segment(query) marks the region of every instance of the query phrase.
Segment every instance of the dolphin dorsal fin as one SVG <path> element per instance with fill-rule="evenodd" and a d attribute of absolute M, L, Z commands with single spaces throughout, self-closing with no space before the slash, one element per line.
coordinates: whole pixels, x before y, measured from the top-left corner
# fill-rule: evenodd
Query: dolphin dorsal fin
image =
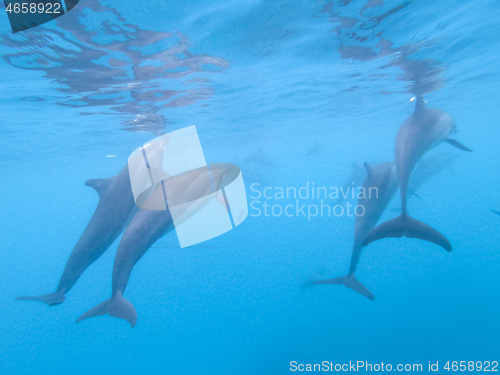
<path fill-rule="evenodd" d="M 373 175 L 373 170 L 371 166 L 366 162 L 364 162 L 364 165 L 367 172 L 368 178 L 370 180 L 372 179 Z"/>
<path fill-rule="evenodd" d="M 84 185 L 89 186 L 95 189 L 99 195 L 99 196 L 108 188 L 111 183 L 113 179 L 113 176 L 112 178 L 98 179 L 91 179 L 86 181 Z"/>
<path fill-rule="evenodd" d="M 417 114 L 426 109 L 426 105 L 423 96 L 422 97 L 421 95 L 416 97 L 416 102 L 415 107 L 414 114 Z"/>

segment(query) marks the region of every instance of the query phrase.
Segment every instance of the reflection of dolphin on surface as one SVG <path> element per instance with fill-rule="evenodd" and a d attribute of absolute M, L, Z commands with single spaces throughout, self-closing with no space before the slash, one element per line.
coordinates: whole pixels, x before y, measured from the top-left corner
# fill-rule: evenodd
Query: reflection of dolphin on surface
<path fill-rule="evenodd" d="M 159 239 L 174 229 L 172 214 L 169 208 L 182 207 L 182 211 L 175 220 L 176 226 L 180 225 L 205 206 L 215 196 L 210 196 L 213 191 L 217 192 L 215 198 L 227 209 L 227 203 L 220 190 L 224 179 L 232 170 L 224 167 L 232 165 L 219 163 L 216 165 L 212 163 L 209 171 L 207 167 L 199 168 L 164 180 L 160 186 L 164 187 L 168 198 L 166 203 L 162 194 L 163 210 L 156 209 L 152 210 L 140 209 L 134 216 L 121 239 L 114 262 L 112 282 L 112 297 L 88 311 L 78 318 L 77 322 L 92 317 L 108 314 L 111 316 L 127 320 L 134 328 L 137 318 L 135 307 L 122 296 L 124 292 L 133 268 L 150 247 Z M 153 202 L 155 191 L 149 196 L 153 199 L 149 203 Z M 199 199 L 207 196 L 209 199 Z M 161 191 L 163 195 L 163 189 L 156 189 Z"/>
<path fill-rule="evenodd" d="M 65 299 L 65 295 L 75 284 L 84 271 L 104 253 L 125 228 L 128 222 L 137 209 L 131 189 L 128 166 L 125 166 L 117 176 L 105 179 L 96 179 L 88 180 L 85 184 L 94 188 L 99 194 L 100 198 L 99 203 L 93 215 L 84 232 L 75 246 L 68 260 L 58 285 L 56 292 L 45 295 L 15 298 L 19 300 L 31 300 L 44 302 L 51 306 L 61 304 Z"/>
<path fill-rule="evenodd" d="M 167 113 L 170 108 L 193 105 L 214 95 L 209 76 L 231 67 L 230 63 L 222 58 L 205 54 L 197 54 L 192 51 L 192 42 L 187 35 L 144 29 L 134 24 L 110 4 L 105 4 L 98 0 L 85 0 L 85 5 L 81 5 L 57 19 L 57 27 L 38 26 L 36 31 L 25 32 L 22 40 L 13 33 L 0 35 L 0 44 L 15 48 L 14 53 L 5 54 L 1 57 L 9 64 L 17 68 L 41 71 L 46 79 L 60 83 L 58 91 L 64 93 L 53 104 L 78 108 L 80 115 L 102 114 L 106 116 L 116 114 L 127 131 L 149 132 L 160 135 L 168 124 Z M 95 22 L 90 29 L 87 22 L 90 18 Z M 169 47 L 151 49 L 152 45 Z M 41 40 L 53 41 L 40 44 Z M 100 15 L 107 15 L 103 20 Z"/>
<path fill-rule="evenodd" d="M 444 141 L 462 150 L 471 151 L 457 141 L 448 137 L 456 130 L 456 125 L 452 117 L 442 110 L 426 107 L 423 97 L 419 96 L 416 101 L 414 113 L 403 123 L 397 135 L 395 145 L 395 160 L 401 194 L 401 215 L 394 219 L 384 222 L 368 234 L 363 242 L 363 247 L 380 238 L 405 236 L 411 238 L 419 238 L 436 244 L 448 251 L 452 250 L 451 244 L 441 233 L 424 223 L 410 217 L 407 211 L 406 198 L 409 178 L 419 159 L 428 151 Z"/>
<path fill-rule="evenodd" d="M 323 284 L 344 285 L 372 300 L 376 299 L 373 294 L 355 278 L 354 274 L 356 270 L 363 248 L 362 242 L 365 237 L 375 226 L 380 217 L 391 200 L 398 188 L 395 166 L 393 162 L 386 162 L 378 165 L 372 168 L 365 162 L 366 171 L 368 175 L 365 179 L 362 186 L 366 197 L 360 196 L 357 205 L 365 207 L 365 213 L 361 216 L 356 216 L 354 234 L 354 241 L 350 267 L 348 275 L 327 280 L 318 281 L 314 281 L 313 284 Z M 371 195 L 374 190 L 377 194 Z"/>

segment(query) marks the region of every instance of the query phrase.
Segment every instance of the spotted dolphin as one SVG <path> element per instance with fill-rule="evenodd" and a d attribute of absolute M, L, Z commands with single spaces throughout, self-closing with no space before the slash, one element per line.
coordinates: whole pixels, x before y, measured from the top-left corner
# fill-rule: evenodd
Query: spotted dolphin
<path fill-rule="evenodd" d="M 77 323 L 85 319 L 106 314 L 110 316 L 126 320 L 133 329 L 137 320 L 137 313 L 133 305 L 123 297 L 132 270 L 135 265 L 155 242 L 174 229 L 173 220 L 170 208 L 182 207 L 182 212 L 176 212 L 175 219 L 175 225 L 180 225 L 206 205 L 213 197 L 209 197 L 212 192 L 219 191 L 215 197 L 226 208 L 228 203 L 221 194 L 219 199 L 220 189 L 223 179 L 231 170 L 212 166 L 209 172 L 206 167 L 190 171 L 181 175 L 171 177 L 164 181 L 162 191 L 166 191 L 167 201 L 164 201 L 164 210 L 153 210 L 139 209 L 128 226 L 120 242 L 114 261 L 112 283 L 112 297 L 83 314 L 77 319 Z M 213 180 L 206 183 L 209 174 Z M 196 199 L 201 197 L 208 197 L 211 199 Z"/>
<path fill-rule="evenodd" d="M 358 206 L 364 207 L 364 215 L 355 217 L 354 240 L 349 273 L 345 276 L 319 281 L 314 281 L 313 284 L 344 285 L 361 294 L 371 300 L 375 299 L 374 295 L 363 285 L 355 278 L 355 273 L 363 248 L 362 242 L 366 235 L 373 229 L 397 190 L 398 186 L 396 171 L 395 166 L 393 162 L 381 163 L 372 168 L 366 161 L 364 164 L 367 172 L 367 176 L 363 183 L 361 192 L 365 191 L 365 196 L 361 195 L 358 200 Z"/>
<path fill-rule="evenodd" d="M 355 163 L 351 163 L 352 171 L 348 178 L 345 181 L 340 190 L 341 192 L 340 196 L 336 204 L 341 204 L 348 195 L 349 189 L 355 189 L 360 186 L 363 182 L 366 175 L 366 171 L 363 165 Z"/>
<path fill-rule="evenodd" d="M 88 180 L 85 185 L 93 187 L 98 193 L 100 198 L 99 203 L 92 217 L 69 257 L 55 292 L 43 295 L 15 298 L 19 300 L 27 300 L 40 301 L 46 303 L 50 306 L 61 304 L 65 299 L 65 294 L 69 292 L 86 269 L 102 255 L 122 232 L 131 218 L 138 208 L 135 204 L 130 183 L 128 166 L 125 166 L 118 175 L 111 178 Z"/>
<path fill-rule="evenodd" d="M 433 154 L 420 159 L 410 177 L 407 189 L 413 193 L 406 198 L 409 198 L 420 189 L 420 187 L 451 165 L 452 161 L 458 156 L 457 154 L 443 153 Z"/>
<path fill-rule="evenodd" d="M 364 247 L 374 241 L 382 238 L 403 236 L 425 240 L 437 244 L 449 252 L 453 249 L 446 237 L 430 226 L 411 217 L 407 211 L 407 189 L 410 176 L 420 158 L 428 151 L 444 141 L 464 151 L 472 151 L 455 140 L 448 137 L 456 131 L 456 125 L 452 117 L 447 113 L 439 109 L 426 107 L 423 97 L 419 96 L 416 100 L 416 105 L 413 113 L 402 125 L 398 132 L 395 143 L 395 162 L 401 194 L 401 214 L 397 218 L 384 222 L 371 231 L 362 242 Z"/>
<path fill-rule="evenodd" d="M 408 190 L 411 194 L 407 195 L 407 203 L 413 195 L 421 200 L 422 199 L 417 193 L 421 186 L 425 184 L 435 176 L 447 168 L 451 168 L 451 163 L 458 156 L 457 154 L 441 153 L 439 154 L 435 154 L 424 157 L 419 160 L 413 172 L 410 177 L 408 185 Z M 390 211 L 401 211 L 401 206 L 396 208 L 390 209 Z"/>
<path fill-rule="evenodd" d="M 92 217 L 83 233 L 70 255 L 56 290 L 54 293 L 37 296 L 21 297 L 15 298 L 19 300 L 27 300 L 40 301 L 46 303 L 50 306 L 61 304 L 65 300 L 65 296 L 88 267 L 101 257 L 109 247 L 123 231 L 138 209 L 133 196 L 129 172 L 129 166 L 127 163 L 117 176 L 105 179 L 91 179 L 84 184 L 93 187 L 99 194 L 99 203 Z M 169 139 L 146 146 L 151 155 L 161 154 Z"/>
<path fill-rule="evenodd" d="M 112 291 L 111 298 L 103 302 L 85 313 L 78 318 L 77 323 L 88 318 L 107 314 L 128 321 L 133 329 L 137 320 L 137 314 L 133 305 L 123 297 L 127 285 L 134 266 L 154 243 L 173 229 L 174 229 L 172 218 L 169 210 L 156 211 L 139 209 L 133 218 L 125 231 L 116 254 L 113 268 L 112 281 Z"/>

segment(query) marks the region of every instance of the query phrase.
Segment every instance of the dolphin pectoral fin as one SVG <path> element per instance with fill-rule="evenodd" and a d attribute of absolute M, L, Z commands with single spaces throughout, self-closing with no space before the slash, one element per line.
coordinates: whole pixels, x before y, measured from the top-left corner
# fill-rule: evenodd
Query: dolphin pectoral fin
<path fill-rule="evenodd" d="M 55 292 L 57 293 L 53 293 L 42 295 L 37 296 L 17 297 L 16 300 L 27 301 L 36 301 L 43 302 L 49 305 L 50 306 L 54 306 L 63 303 L 65 300 L 65 294 L 61 292 Z"/>
<path fill-rule="evenodd" d="M 449 138 L 444 141 L 451 145 L 461 150 L 469 152 L 471 152 L 473 151 L 456 140 L 454 139 Z"/>
<path fill-rule="evenodd" d="M 110 298 L 102 303 L 91 309 L 85 313 L 80 316 L 77 320 L 76 323 L 78 323 L 83 320 L 89 318 L 97 316 L 106 315 L 104 314 L 108 313 L 111 300 Z"/>
<path fill-rule="evenodd" d="M 362 295 L 371 300 L 375 299 L 374 295 L 361 283 L 356 279 L 354 275 L 349 275 L 331 279 L 312 282 L 312 284 L 329 285 L 343 285 L 357 292 Z"/>
<path fill-rule="evenodd" d="M 121 293 L 119 293 L 112 299 L 108 314 L 113 317 L 117 317 L 118 318 L 123 319 L 130 323 L 131 327 L 134 328 L 137 320 L 137 314 L 135 309 L 133 305 L 123 297 Z"/>
<path fill-rule="evenodd" d="M 413 191 L 409 189 L 406 190 L 408 191 L 419 199 L 422 200 L 422 198 L 417 194 Z"/>
<path fill-rule="evenodd" d="M 443 235 L 433 228 L 426 224 L 410 217 L 407 214 L 404 218 L 400 216 L 394 219 L 384 222 L 370 232 L 363 241 L 363 246 L 366 246 L 372 242 L 382 238 L 395 237 L 400 237 L 405 236 L 409 238 L 418 238 L 438 245 L 442 247 L 448 252 L 452 251 L 452 247 L 449 241 Z"/>

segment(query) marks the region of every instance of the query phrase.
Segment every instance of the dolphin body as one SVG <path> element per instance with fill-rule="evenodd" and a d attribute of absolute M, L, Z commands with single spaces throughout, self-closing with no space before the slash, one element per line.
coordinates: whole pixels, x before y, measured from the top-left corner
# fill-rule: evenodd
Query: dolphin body
<path fill-rule="evenodd" d="M 125 231 L 116 254 L 113 268 L 112 281 L 112 294 L 111 298 L 98 305 L 85 313 L 78 318 L 77 323 L 88 318 L 107 314 L 128 321 L 133 329 L 137 320 L 137 313 L 133 305 L 122 296 L 127 286 L 130 275 L 135 265 L 155 242 L 174 229 L 172 217 L 169 210 L 163 211 L 156 211 L 139 209 L 133 218 Z"/>
<path fill-rule="evenodd" d="M 68 260 L 58 285 L 56 292 L 45 295 L 15 298 L 19 300 L 31 300 L 44 302 L 51 306 L 61 304 L 65 299 L 65 295 L 75 284 L 85 270 L 101 256 L 124 230 L 138 209 L 135 201 L 131 184 L 129 162 L 116 177 L 104 179 L 93 179 L 86 181 L 85 185 L 93 187 L 98 193 L 100 198 L 99 203 L 93 215 L 84 232 L 75 246 Z M 143 147 L 155 158 L 162 155 L 169 138 Z"/>
<path fill-rule="evenodd" d="M 175 215 L 175 225 L 180 225 L 206 205 L 213 197 L 209 197 L 212 192 L 217 192 L 215 198 L 227 209 L 227 202 L 220 191 L 224 177 L 229 173 L 229 169 L 224 168 L 224 164 L 220 163 L 221 168 L 212 165 L 210 173 L 206 167 L 190 171 L 181 175 L 168 178 L 162 185 L 167 192 L 163 210 L 155 210 L 139 209 L 128 226 L 120 242 L 114 261 L 112 283 L 112 297 L 78 317 L 77 323 L 85 319 L 106 314 L 110 316 L 126 320 L 133 329 L 137 320 L 137 313 L 133 305 L 123 297 L 132 270 L 135 265 L 155 242 L 174 229 L 171 209 L 181 206 L 182 210 Z M 213 188 L 210 182 L 206 183 L 209 173 L 212 178 Z M 208 199 L 199 199 L 203 197 L 208 197 Z"/>
<path fill-rule="evenodd" d="M 458 155 L 454 154 L 446 153 L 442 153 L 440 154 L 427 156 L 419 160 L 413 172 L 410 177 L 408 185 L 408 190 L 410 190 L 414 193 L 424 184 L 435 176 L 442 172 L 445 168 L 449 167 L 451 163 Z"/>
<path fill-rule="evenodd" d="M 442 110 L 426 107 L 423 97 L 419 96 L 416 101 L 414 113 L 404 122 L 398 132 L 395 143 L 395 161 L 399 184 L 401 191 L 401 213 L 399 217 L 382 223 L 370 232 L 363 241 L 363 247 L 374 241 L 382 238 L 403 236 L 425 240 L 436 244 L 448 251 L 452 251 L 452 246 L 445 236 L 426 224 L 410 217 L 407 211 L 407 189 L 410 176 L 420 158 L 428 151 L 444 141 L 464 151 L 472 151 L 457 141 L 448 137 L 456 131 L 456 125 L 452 117 Z"/>
<path fill-rule="evenodd" d="M 100 198 L 99 203 L 92 217 L 83 233 L 70 255 L 55 292 L 43 295 L 15 298 L 19 300 L 27 300 L 40 301 L 46 303 L 50 306 L 61 304 L 65 299 L 65 295 L 73 287 L 84 271 L 102 255 L 122 232 L 138 208 L 135 203 L 130 183 L 128 166 L 126 165 L 117 176 L 105 179 L 93 179 L 86 181 L 85 185 L 93 187 L 98 193 Z"/>
<path fill-rule="evenodd" d="M 366 175 L 366 170 L 362 165 L 355 163 L 351 163 L 352 171 L 348 178 L 345 181 L 341 188 L 341 194 L 336 204 L 341 204 L 348 195 L 349 189 L 354 189 L 360 186 L 363 182 Z"/>
<path fill-rule="evenodd" d="M 362 242 L 366 235 L 373 229 L 389 203 L 398 189 L 398 184 L 395 166 L 393 162 L 381 163 L 372 168 L 366 161 L 364 164 L 367 172 L 367 176 L 364 181 L 362 186 L 365 196 L 360 196 L 357 204 L 365 208 L 365 215 L 355 217 L 354 241 L 349 272 L 346 276 L 325 280 L 311 282 L 315 284 L 344 285 L 361 294 L 371 300 L 375 299 L 374 295 L 356 279 L 354 274 L 356 270 L 363 248 Z M 377 195 L 371 195 L 374 189 Z"/>
<path fill-rule="evenodd" d="M 451 168 L 451 162 L 459 155 L 447 153 L 442 153 L 440 154 L 427 156 L 419 160 L 409 180 L 408 186 L 408 190 L 411 194 L 407 196 L 407 203 L 413 195 L 417 197 L 417 198 L 422 199 L 417 193 L 421 186 L 428 182 L 428 181 L 448 167 Z M 391 209 L 389 211 L 401 211 L 400 207 Z"/>

